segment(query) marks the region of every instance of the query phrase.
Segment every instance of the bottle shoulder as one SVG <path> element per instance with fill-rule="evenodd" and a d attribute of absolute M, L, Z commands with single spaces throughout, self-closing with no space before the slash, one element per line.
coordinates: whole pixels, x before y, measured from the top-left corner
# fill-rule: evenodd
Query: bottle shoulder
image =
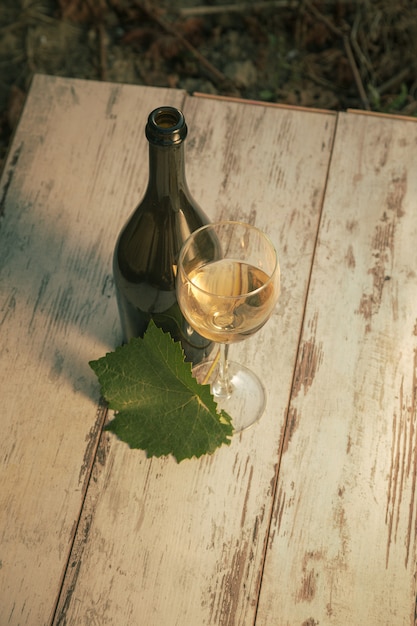
<path fill-rule="evenodd" d="M 184 242 L 192 232 L 209 221 L 204 212 L 196 205 L 183 201 L 179 207 L 173 207 L 168 201 L 164 210 L 154 210 L 150 207 L 139 206 L 125 225 L 120 234 L 117 241 L 114 254 L 114 266 L 115 274 L 121 274 L 128 280 L 137 281 L 139 277 L 163 275 L 167 283 L 173 282 L 175 275 L 175 268 L 180 250 Z"/>

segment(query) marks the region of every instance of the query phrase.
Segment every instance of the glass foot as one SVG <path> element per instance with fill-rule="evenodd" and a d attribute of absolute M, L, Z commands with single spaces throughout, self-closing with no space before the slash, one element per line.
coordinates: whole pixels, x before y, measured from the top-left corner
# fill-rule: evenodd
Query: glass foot
<path fill-rule="evenodd" d="M 214 381 L 215 381 L 218 369 L 216 361 L 207 361 L 193 368 L 193 373 L 199 383 L 211 385 L 211 390 L 219 408 L 225 411 L 231 416 L 234 432 L 240 432 L 248 428 L 260 419 L 264 411 L 266 403 L 266 395 L 265 390 L 259 378 L 250 370 L 246 367 L 232 361 L 228 361 L 228 369 L 230 380 L 231 389 L 230 394 L 226 397 L 220 397 L 216 396 Z"/>

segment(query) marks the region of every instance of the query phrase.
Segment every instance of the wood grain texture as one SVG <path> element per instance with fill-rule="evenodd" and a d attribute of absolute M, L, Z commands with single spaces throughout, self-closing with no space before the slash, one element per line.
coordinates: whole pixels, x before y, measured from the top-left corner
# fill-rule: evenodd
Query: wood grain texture
<path fill-rule="evenodd" d="M 268 390 L 268 405 L 260 423 L 211 456 L 176 464 L 172 458 L 148 460 L 142 451 L 132 451 L 108 434 L 103 435 L 56 617 L 55 624 L 98 624 L 145 623 L 149 626 L 196 624 L 250 624 L 254 621 L 274 493 L 276 476 L 304 308 L 336 118 L 333 114 L 303 113 L 244 104 L 187 98 L 183 106 L 190 132 L 187 142 L 187 173 L 191 191 L 212 219 L 232 217 L 250 221 L 268 232 L 282 256 L 283 283 L 281 301 L 273 317 L 259 334 L 233 351 L 235 358 L 243 359 L 261 376 Z"/>
<path fill-rule="evenodd" d="M 295 376 L 256 624 L 260 626 L 328 625 L 413 626 L 416 620 L 417 444 L 416 386 L 417 376 L 417 167 L 417 123 L 379 117 L 341 114 L 339 118 Z"/>
<path fill-rule="evenodd" d="M 183 92 L 101 84 L 38 76 L 34 80 L 0 185 L 0 384 L 2 398 L 0 456 L 0 625 L 50 624 L 54 611 L 95 456 L 105 412 L 99 404 L 99 391 L 88 361 L 116 346 L 120 337 L 111 272 L 111 256 L 117 232 L 136 202 L 146 176 L 146 151 L 142 140 L 144 115 L 162 98 L 180 106 L 184 98 Z"/>

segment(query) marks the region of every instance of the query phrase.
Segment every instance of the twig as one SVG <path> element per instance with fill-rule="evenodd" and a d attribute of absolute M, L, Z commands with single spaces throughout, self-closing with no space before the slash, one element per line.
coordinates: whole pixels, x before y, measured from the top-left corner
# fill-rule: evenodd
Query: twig
<path fill-rule="evenodd" d="M 311 4 L 310 0 L 305 0 L 305 7 L 319 20 L 324 23 L 331 32 L 337 36 L 343 37 L 342 31 L 338 28 L 323 14 L 313 5 Z"/>
<path fill-rule="evenodd" d="M 370 60 L 364 52 L 359 44 L 358 39 L 358 35 L 359 25 L 362 18 L 362 6 L 358 5 L 353 24 L 351 29 L 350 36 L 350 40 L 352 48 L 361 64 L 361 69 L 365 68 L 368 74 L 371 78 L 371 81 L 374 82 L 373 78 L 375 74 L 373 66 Z"/>
<path fill-rule="evenodd" d="M 315 7 L 310 2 L 310 0 L 306 0 L 306 7 L 314 16 L 325 24 L 331 32 L 342 39 L 347 58 L 350 66 L 357 89 L 364 108 L 367 110 L 371 109 L 367 95 L 357 66 L 347 34 L 337 27 L 324 15 Z"/>
<path fill-rule="evenodd" d="M 94 4 L 93 0 L 87 0 L 87 5 L 93 17 L 99 48 L 99 63 L 100 79 L 103 81 L 107 80 L 107 57 L 106 34 L 103 17 L 106 7 L 102 0 L 101 0 L 96 4 Z"/>
<path fill-rule="evenodd" d="M 384 83 L 378 87 L 378 91 L 381 95 L 389 91 L 393 88 L 396 87 L 404 81 L 409 75 L 411 71 L 411 67 L 406 67 L 397 74 L 393 76 Z"/>
<path fill-rule="evenodd" d="M 277 8 L 286 9 L 297 9 L 300 5 L 300 0 L 265 0 L 267 1 L 250 2 L 246 2 L 234 4 L 227 4 L 219 6 L 199 6 L 179 9 L 177 13 L 182 17 L 204 16 L 225 13 L 236 13 L 253 12 Z M 324 0 L 324 4 L 350 4 L 353 0 Z"/>
<path fill-rule="evenodd" d="M 284 8 L 297 9 L 300 3 L 300 0 L 271 0 L 273 1 L 248 2 L 236 4 L 227 4 L 219 6 L 202 6 L 178 9 L 178 14 L 183 17 L 205 16 L 226 13 L 240 13 L 258 11 L 273 8 Z"/>
<path fill-rule="evenodd" d="M 96 29 L 99 41 L 99 51 L 100 73 L 100 77 L 102 81 L 107 81 L 107 56 L 106 37 L 106 33 L 103 21 L 101 21 L 97 24 Z"/>
<path fill-rule="evenodd" d="M 309 70 L 304 74 L 306 78 L 319 86 L 324 88 L 330 91 L 337 93 L 338 90 L 334 83 L 322 77 L 315 74 L 313 70 Z"/>
<path fill-rule="evenodd" d="M 150 19 L 158 24 L 164 31 L 173 36 L 188 50 L 193 54 L 193 55 L 215 80 L 217 82 L 223 85 L 229 85 L 231 89 L 235 94 L 239 94 L 239 91 L 233 81 L 227 77 L 207 60 L 201 53 L 180 34 L 177 30 L 158 15 L 151 9 L 148 3 L 140 0 L 136 0 L 136 4 Z"/>
<path fill-rule="evenodd" d="M 371 110 L 370 104 L 365 90 L 360 75 L 357 65 L 355 61 L 351 46 L 347 35 L 343 35 L 343 42 L 348 60 L 350 65 L 357 88 L 360 97 L 364 107 L 367 110 Z"/>
<path fill-rule="evenodd" d="M 216 355 L 209 368 L 202 382 L 203 385 L 208 383 L 210 379 L 212 374 L 216 367 L 219 361 L 220 357 L 220 350 L 218 350 Z"/>

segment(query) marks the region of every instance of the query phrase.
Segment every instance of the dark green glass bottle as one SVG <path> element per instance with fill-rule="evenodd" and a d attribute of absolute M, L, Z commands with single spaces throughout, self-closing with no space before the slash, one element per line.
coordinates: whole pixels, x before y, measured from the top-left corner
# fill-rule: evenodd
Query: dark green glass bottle
<path fill-rule="evenodd" d="M 149 180 L 144 197 L 120 233 L 114 253 L 113 270 L 124 341 L 143 335 L 151 319 L 177 341 L 181 341 L 187 360 L 198 363 L 210 352 L 212 344 L 192 330 L 181 313 L 176 299 L 175 282 L 178 256 L 182 245 L 191 232 L 210 221 L 192 197 L 186 181 L 184 155 L 184 141 L 188 132 L 183 113 L 174 107 L 162 106 L 151 112 L 146 125 L 146 134 L 149 144 Z"/>

